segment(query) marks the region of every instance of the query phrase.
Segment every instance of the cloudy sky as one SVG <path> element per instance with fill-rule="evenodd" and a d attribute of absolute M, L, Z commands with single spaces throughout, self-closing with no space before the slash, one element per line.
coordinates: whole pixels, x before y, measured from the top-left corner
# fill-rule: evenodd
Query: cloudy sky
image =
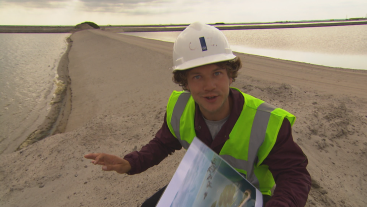
<path fill-rule="evenodd" d="M 339 19 L 358 17 L 367 17 L 367 0 L 247 0 L 134 0 L 0 0 L 0 25 L 74 25 L 86 21 L 92 21 L 100 25 L 153 24 L 178 24 L 183 23 L 187 24 L 195 21 L 199 21 L 207 23 L 224 22 L 229 23 L 252 22 L 266 22 L 300 20 Z"/>

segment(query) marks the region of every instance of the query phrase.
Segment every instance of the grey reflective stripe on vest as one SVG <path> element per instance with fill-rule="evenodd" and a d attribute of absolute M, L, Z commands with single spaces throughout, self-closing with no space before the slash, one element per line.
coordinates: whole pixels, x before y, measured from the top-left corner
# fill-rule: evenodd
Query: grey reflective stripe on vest
<path fill-rule="evenodd" d="M 174 107 L 171 120 L 171 125 L 174 131 L 177 138 L 180 142 L 182 146 L 187 150 L 190 144 L 186 141 L 181 139 L 180 134 L 180 119 L 184 110 L 191 95 L 191 93 L 181 93 Z"/>
<path fill-rule="evenodd" d="M 246 170 L 247 172 L 247 178 L 254 186 L 259 187 L 259 182 L 257 178 L 254 173 L 254 165 L 257 161 L 258 157 L 257 156 L 258 150 L 265 138 L 266 132 L 267 127 L 271 113 L 276 107 L 264 102 L 259 106 L 255 115 L 251 131 L 250 138 L 248 157 L 248 161 L 237 159 L 229 155 L 221 155 L 221 157 L 227 161 L 230 165 L 236 168 Z"/>

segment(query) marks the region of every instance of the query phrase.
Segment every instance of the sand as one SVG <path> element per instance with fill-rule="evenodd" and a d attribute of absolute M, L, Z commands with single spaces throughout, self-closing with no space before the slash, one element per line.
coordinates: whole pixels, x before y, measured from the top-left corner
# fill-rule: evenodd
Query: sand
<path fill-rule="evenodd" d="M 72 109 L 67 119 L 60 120 L 59 134 L 53 135 L 15 152 L 0 155 L 0 206 L 139 206 L 149 196 L 169 182 L 184 154 L 184 150 L 179 151 L 165 159 L 162 163 L 140 174 L 132 176 L 102 171 L 100 166 L 94 166 L 82 156 L 91 152 L 104 152 L 122 156 L 134 150 L 138 150 L 151 139 L 162 124 L 166 104 L 171 91 L 181 89 L 171 81 L 172 43 L 150 40 L 95 30 L 85 30 L 71 34 L 72 46 L 68 55 L 71 99 L 68 101 Z M 243 66 L 233 86 L 277 106 L 285 109 L 297 116 L 293 131 L 294 138 L 309 158 L 309 171 L 312 177 L 312 187 L 306 206 L 367 206 L 367 162 L 367 95 L 365 91 L 367 80 L 367 71 L 346 70 L 243 54 L 236 54 L 243 60 Z"/>

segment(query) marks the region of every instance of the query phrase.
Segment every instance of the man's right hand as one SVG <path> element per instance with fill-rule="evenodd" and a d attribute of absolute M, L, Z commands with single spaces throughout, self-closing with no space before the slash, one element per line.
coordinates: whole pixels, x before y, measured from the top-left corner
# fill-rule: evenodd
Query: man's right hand
<path fill-rule="evenodd" d="M 126 160 L 121 158 L 114 155 L 107 154 L 103 153 L 91 153 L 84 156 L 84 157 L 88 159 L 92 159 L 91 163 L 95 164 L 96 165 L 102 165 L 102 170 L 107 171 L 115 171 L 118 173 L 123 174 L 128 172 L 131 170 L 131 166 L 129 162 Z"/>

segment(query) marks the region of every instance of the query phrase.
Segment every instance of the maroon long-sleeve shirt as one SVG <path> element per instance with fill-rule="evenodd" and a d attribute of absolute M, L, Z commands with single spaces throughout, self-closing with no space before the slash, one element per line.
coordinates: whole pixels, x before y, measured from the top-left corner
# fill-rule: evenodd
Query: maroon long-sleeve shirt
<path fill-rule="evenodd" d="M 272 206 L 279 206 L 283 207 L 290 206 L 305 206 L 311 186 L 311 178 L 306 168 L 308 160 L 298 145 L 293 140 L 291 130 L 291 126 L 288 120 L 285 118 L 278 134 L 277 140 L 272 150 L 262 164 L 268 165 L 276 183 L 276 188 L 273 195 L 266 205 L 267 207 Z M 182 147 L 180 143 L 171 133 L 166 122 L 166 116 L 164 122 L 161 128 L 156 134 L 155 138 L 153 139 L 139 151 L 132 152 L 123 158 L 130 162 L 131 168 L 130 175 L 142 172 L 151 167 L 160 163 L 163 159 L 176 150 L 180 150 Z M 204 120 L 198 107 L 196 107 L 195 118 L 195 129 L 197 137 L 214 151 L 219 154 L 238 118 L 242 110 L 244 103 L 244 98 L 241 93 L 231 88 L 230 95 L 233 99 L 233 103 L 230 115 L 228 119 L 216 136 L 213 141 L 209 130 Z"/>

